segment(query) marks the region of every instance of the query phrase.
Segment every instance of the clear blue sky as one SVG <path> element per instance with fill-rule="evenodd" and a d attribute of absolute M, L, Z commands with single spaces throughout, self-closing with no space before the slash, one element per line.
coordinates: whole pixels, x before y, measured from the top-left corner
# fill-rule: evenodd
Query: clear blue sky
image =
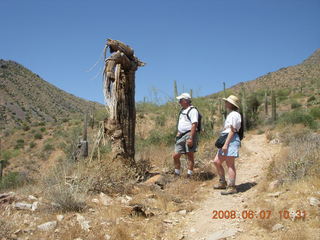
<path fill-rule="evenodd" d="M 101 64 L 90 72 L 86 72 L 99 58 L 107 38 L 118 39 L 133 47 L 137 57 L 146 62 L 146 66 L 138 70 L 136 76 L 136 100 L 140 101 L 145 97 L 154 98 L 151 89 L 157 89 L 159 97 L 163 100 L 168 96 L 173 96 L 173 81 L 177 80 L 179 92 L 192 88 L 197 96 L 203 96 L 219 91 L 222 87 L 222 81 L 226 82 L 228 87 L 242 81 L 247 81 L 280 68 L 299 63 L 320 47 L 320 0 L 312 0 L 189 0 L 130 0 L 126 1 L 84 0 L 0 0 L 0 20 L 1 24 L 0 45 L 0 58 L 17 61 L 38 74 L 47 81 L 68 92 L 86 99 L 103 102 L 101 75 L 94 79 L 99 72 Z"/>

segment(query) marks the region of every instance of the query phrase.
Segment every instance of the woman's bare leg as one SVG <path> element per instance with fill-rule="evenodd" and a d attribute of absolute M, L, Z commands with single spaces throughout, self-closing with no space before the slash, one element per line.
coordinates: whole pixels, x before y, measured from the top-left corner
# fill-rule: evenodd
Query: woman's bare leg
<path fill-rule="evenodd" d="M 235 157 L 226 157 L 226 162 L 228 169 L 228 173 L 229 183 L 228 181 L 229 186 L 235 186 L 236 175 L 235 162 Z"/>

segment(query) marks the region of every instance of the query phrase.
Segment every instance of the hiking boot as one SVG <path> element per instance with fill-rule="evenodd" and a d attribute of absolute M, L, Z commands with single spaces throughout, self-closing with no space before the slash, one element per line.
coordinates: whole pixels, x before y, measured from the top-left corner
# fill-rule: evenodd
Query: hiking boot
<path fill-rule="evenodd" d="M 228 186 L 226 191 L 221 192 L 221 195 L 226 195 L 233 194 L 237 193 L 237 190 L 235 186 Z"/>
<path fill-rule="evenodd" d="M 219 183 L 213 186 L 214 189 L 226 189 L 227 187 L 227 182 L 225 181 L 220 181 L 219 179 Z"/>

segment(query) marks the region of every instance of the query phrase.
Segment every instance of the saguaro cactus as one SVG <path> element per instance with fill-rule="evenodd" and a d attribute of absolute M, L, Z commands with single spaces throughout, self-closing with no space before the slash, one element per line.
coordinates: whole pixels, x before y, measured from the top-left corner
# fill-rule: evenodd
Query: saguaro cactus
<path fill-rule="evenodd" d="M 247 125 L 247 120 L 246 113 L 247 109 L 246 102 L 246 92 L 244 86 L 242 86 L 241 94 L 241 98 L 242 112 L 243 127 L 244 129 L 242 130 L 246 131 Z"/>
<path fill-rule="evenodd" d="M 178 91 L 177 84 L 176 80 L 174 80 L 174 98 L 175 100 L 178 95 Z"/>
<path fill-rule="evenodd" d="M 276 96 L 274 90 L 273 90 L 271 94 L 271 99 L 272 115 L 272 121 L 275 122 L 277 117 L 276 114 Z"/>
<path fill-rule="evenodd" d="M 104 92 L 108 110 L 109 112 L 109 117 L 105 121 L 105 133 L 111 142 L 112 154 L 112 158 L 122 160 L 126 165 L 133 166 L 135 165 L 134 157 L 135 153 L 135 124 L 136 120 L 135 99 L 135 73 L 139 66 L 144 66 L 144 63 L 134 56 L 134 52 L 132 48 L 119 41 L 108 39 L 105 49 L 109 48 L 112 55 L 105 59 L 104 80 Z"/>
<path fill-rule="evenodd" d="M 81 154 L 82 157 L 86 158 L 88 155 L 88 149 L 87 132 L 88 119 L 88 115 L 87 112 L 84 116 L 83 134 L 83 139 L 82 139 L 80 144 L 81 144 L 80 150 Z"/>
<path fill-rule="evenodd" d="M 265 115 L 268 116 L 268 100 L 267 91 L 265 91 L 264 101 Z"/>

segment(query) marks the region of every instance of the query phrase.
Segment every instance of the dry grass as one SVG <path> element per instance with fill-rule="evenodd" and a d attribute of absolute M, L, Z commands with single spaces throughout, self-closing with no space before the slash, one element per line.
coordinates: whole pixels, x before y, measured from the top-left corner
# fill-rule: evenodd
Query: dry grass
<path fill-rule="evenodd" d="M 276 239 L 318 239 L 320 231 L 320 215 L 319 208 L 314 206 L 310 206 L 308 199 L 311 196 L 319 198 L 320 194 L 318 192 L 320 188 L 319 172 L 320 166 L 320 151 L 319 147 L 320 141 L 320 135 L 307 133 L 302 135 L 299 130 L 292 132 L 290 136 L 283 136 L 288 139 L 287 145 L 283 148 L 281 153 L 272 161 L 266 172 L 267 177 L 259 184 L 258 189 L 260 193 L 250 204 L 250 209 L 262 209 L 271 210 L 272 214 L 270 219 L 257 219 L 251 227 L 252 230 L 256 228 L 261 229 L 268 235 Z M 297 218 L 293 220 L 289 219 L 280 219 L 279 211 L 285 210 L 292 211 L 305 211 L 306 215 L 305 219 Z M 269 183 L 276 179 L 283 183 L 272 191 L 279 191 L 281 195 L 277 198 L 267 196 L 270 191 L 268 189 Z M 284 224 L 284 229 L 276 232 L 271 232 L 272 227 L 278 223 Z"/>
<path fill-rule="evenodd" d="M 11 237 L 12 232 L 12 228 L 11 224 L 1 219 L 0 220 L 0 235 L 1 239 L 10 239 Z"/>

